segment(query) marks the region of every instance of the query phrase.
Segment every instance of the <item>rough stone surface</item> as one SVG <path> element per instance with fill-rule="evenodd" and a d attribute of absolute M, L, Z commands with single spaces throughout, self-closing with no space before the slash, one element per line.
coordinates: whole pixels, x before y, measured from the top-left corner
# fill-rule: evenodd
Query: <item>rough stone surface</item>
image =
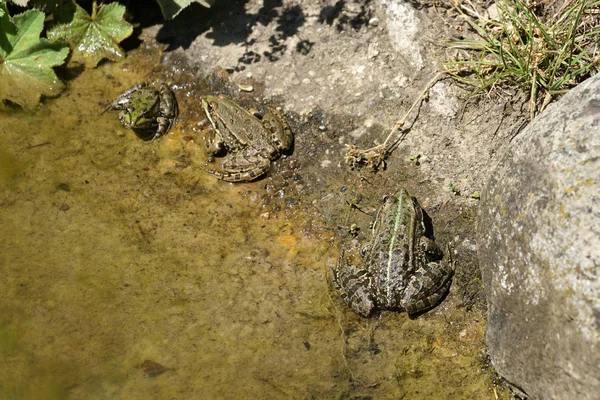
<path fill-rule="evenodd" d="M 390 41 L 395 50 L 410 61 L 411 65 L 418 70 L 423 68 L 424 62 L 420 50 L 418 38 L 420 21 L 414 8 L 409 3 L 395 2 L 389 2 L 387 9 L 387 24 Z"/>
<path fill-rule="evenodd" d="M 251 84 L 255 89 L 251 94 L 259 102 L 269 102 L 281 107 L 286 118 L 293 116 L 297 122 L 293 128 L 316 119 L 336 141 L 328 156 L 336 166 L 344 153 L 346 143 L 366 149 L 384 141 L 393 126 L 402 119 L 427 86 L 443 69 L 442 63 L 453 57 L 453 52 L 444 46 L 449 40 L 464 36 L 468 29 L 465 20 L 437 2 L 437 6 L 427 6 L 431 1 L 387 0 L 372 3 L 359 0 L 314 2 L 309 0 L 273 2 L 249 0 L 216 3 L 211 9 L 190 6 L 172 21 L 145 29 L 144 38 L 168 45 L 165 62 L 182 57 L 196 67 L 199 79 L 218 69 L 226 70 L 232 87 Z M 390 170 L 410 171 L 413 165 L 411 158 L 420 154 L 419 177 L 413 178 L 421 188 L 424 181 L 434 189 L 428 192 L 433 204 L 443 204 L 450 199 L 475 207 L 475 201 L 456 196 L 448 187 L 451 182 L 466 195 L 481 190 L 492 165 L 504 147 L 525 122 L 518 103 L 508 107 L 501 101 L 463 104 L 460 99 L 466 97 L 468 90 L 443 77 L 430 91 L 428 100 L 410 114 L 405 126 L 411 129 L 387 161 Z M 363 125 L 368 119 L 376 122 L 369 129 Z M 303 139 L 299 132 L 297 144 Z"/>
<path fill-rule="evenodd" d="M 531 399 L 598 399 L 600 395 L 600 114 L 600 74 L 582 84 L 549 108 L 517 137 L 493 173 L 482 198 L 478 227 L 479 232 L 478 255 L 488 301 L 488 328 L 487 339 L 492 362 L 499 373 Z"/>

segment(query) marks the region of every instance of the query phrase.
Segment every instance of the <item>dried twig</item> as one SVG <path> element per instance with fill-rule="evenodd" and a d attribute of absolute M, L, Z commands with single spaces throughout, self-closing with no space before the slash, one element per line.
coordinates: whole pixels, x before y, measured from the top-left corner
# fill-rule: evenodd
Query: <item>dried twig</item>
<path fill-rule="evenodd" d="M 346 145 L 347 150 L 343 161 L 352 168 L 368 167 L 375 171 L 381 169 L 385 169 L 385 162 L 387 158 L 391 153 L 397 144 L 402 138 L 402 135 L 396 140 L 390 142 L 396 131 L 403 127 L 412 111 L 427 97 L 430 89 L 440 78 L 445 73 L 438 73 L 427 85 L 401 120 L 397 121 L 383 143 L 372 147 L 368 149 L 361 149 L 352 144 Z"/>

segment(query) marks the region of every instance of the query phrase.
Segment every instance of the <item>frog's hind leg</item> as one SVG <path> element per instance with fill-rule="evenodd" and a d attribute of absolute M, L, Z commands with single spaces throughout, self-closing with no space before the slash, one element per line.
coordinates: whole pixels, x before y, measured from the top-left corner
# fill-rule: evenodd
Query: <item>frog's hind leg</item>
<path fill-rule="evenodd" d="M 339 263 L 337 267 L 333 270 L 333 280 L 339 292 L 352 309 L 363 317 L 367 317 L 371 314 L 375 307 L 375 303 L 372 294 L 372 278 L 368 271 L 362 268 L 352 265 Z"/>
<path fill-rule="evenodd" d="M 414 314 L 431 309 L 442 299 L 449 289 L 452 279 L 453 271 L 449 263 L 429 262 L 415 272 L 411 277 L 400 303 L 405 310 L 410 314 Z"/>
<path fill-rule="evenodd" d="M 279 152 L 284 152 L 290 149 L 293 143 L 293 134 L 289 126 L 281 114 L 276 110 L 269 107 L 269 112 L 263 116 L 262 121 L 263 126 L 270 134 L 270 142 L 273 143 Z"/>
<path fill-rule="evenodd" d="M 251 155 L 240 153 L 237 155 L 230 155 L 226 156 L 224 161 L 221 162 L 220 168 L 216 169 L 204 168 L 206 172 L 211 174 L 222 180 L 230 182 L 245 182 L 254 180 L 265 174 L 270 169 L 270 160 L 259 155 Z"/>
<path fill-rule="evenodd" d="M 172 119 L 163 117 L 159 117 L 155 120 L 157 120 L 157 129 L 151 140 L 152 141 L 166 134 L 170 129 L 173 125 L 176 119 Z"/>

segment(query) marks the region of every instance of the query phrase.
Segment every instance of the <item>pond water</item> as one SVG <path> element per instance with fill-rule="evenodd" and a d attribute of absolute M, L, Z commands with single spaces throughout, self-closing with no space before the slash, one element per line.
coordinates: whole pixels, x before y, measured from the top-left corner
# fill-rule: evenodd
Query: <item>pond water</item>
<path fill-rule="evenodd" d="M 438 309 L 413 320 L 404 313 L 387 313 L 367 320 L 352 313 L 329 287 L 328 272 L 338 259 L 340 241 L 331 224 L 320 220 L 314 202 L 304 201 L 291 206 L 269 179 L 239 184 L 222 183 L 199 168 L 205 160 L 201 144 L 189 128 L 199 102 L 193 95 L 181 102 L 183 118 L 169 136 L 147 143 L 119 125 L 115 112 L 100 115 L 103 105 L 129 86 L 156 73 L 139 65 L 152 65 L 156 56 L 138 54 L 125 63 L 105 65 L 71 79 L 68 91 L 31 113 L 6 110 L 0 116 L 0 399 L 168 399 L 205 398 L 406 398 L 483 399 L 508 398 L 504 389 L 496 388 L 485 360 L 483 313 L 459 309 L 451 294 Z"/>

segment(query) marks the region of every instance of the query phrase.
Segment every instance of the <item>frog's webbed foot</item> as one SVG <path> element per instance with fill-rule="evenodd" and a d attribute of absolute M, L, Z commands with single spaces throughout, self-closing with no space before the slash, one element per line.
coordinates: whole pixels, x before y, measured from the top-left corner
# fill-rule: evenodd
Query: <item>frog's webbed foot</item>
<path fill-rule="evenodd" d="M 102 115 L 106 112 L 110 110 L 114 110 L 115 109 L 112 102 L 110 103 L 104 108 L 103 109 L 100 113 L 100 115 Z"/>
<path fill-rule="evenodd" d="M 100 113 L 100 115 L 103 115 L 105 112 L 113 110 L 120 110 L 125 108 L 126 106 L 126 104 L 120 103 L 116 100 L 119 100 L 117 99 L 107 104 Z"/>
<path fill-rule="evenodd" d="M 235 155 L 229 155 L 225 156 L 218 169 L 205 168 L 205 171 L 223 180 L 230 182 L 236 182 L 251 181 L 258 178 L 266 173 L 270 167 L 270 161 L 269 159 L 257 154 L 247 155 L 249 154 L 243 152 Z"/>
<path fill-rule="evenodd" d="M 170 118 L 160 117 L 156 117 L 156 121 L 158 125 L 155 133 L 151 139 L 151 141 L 153 141 L 158 138 L 164 135 L 169 131 L 173 124 L 175 120 Z"/>
<path fill-rule="evenodd" d="M 367 270 L 344 262 L 344 252 L 342 252 L 337 266 L 333 270 L 333 280 L 339 292 L 343 298 L 355 312 L 364 317 L 368 317 L 372 313 L 375 308 L 375 303 L 372 294 L 372 276 Z"/>
<path fill-rule="evenodd" d="M 450 264 L 445 262 L 429 262 L 419 269 L 411 276 L 406 289 L 400 303 L 409 314 L 413 314 L 433 308 L 444 296 L 447 292 L 451 284 L 453 272 Z"/>

